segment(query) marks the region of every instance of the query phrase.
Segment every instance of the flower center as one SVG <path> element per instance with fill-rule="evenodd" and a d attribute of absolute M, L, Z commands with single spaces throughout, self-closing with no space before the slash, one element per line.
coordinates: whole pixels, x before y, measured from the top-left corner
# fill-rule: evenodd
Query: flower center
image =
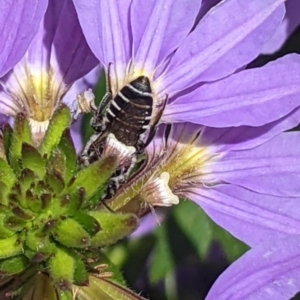
<path fill-rule="evenodd" d="M 26 75 L 19 82 L 19 90 L 17 94 L 23 104 L 31 119 L 42 123 L 51 119 L 52 115 L 57 104 L 60 100 L 65 92 L 65 90 L 61 91 L 60 87 L 60 83 L 53 75 L 51 68 L 49 72 L 32 70 L 27 70 Z"/>
<path fill-rule="evenodd" d="M 130 202 L 138 199 L 138 201 L 143 201 L 147 200 L 143 191 L 151 178 L 159 178 L 163 174 L 168 174 L 169 180 L 168 185 L 173 193 L 177 196 L 184 197 L 189 189 L 195 187 L 195 185 L 206 186 L 211 184 L 210 179 L 204 175 L 211 175 L 210 166 L 211 162 L 217 158 L 217 155 L 211 151 L 209 147 L 199 145 L 198 135 L 188 143 L 182 143 L 178 141 L 171 140 L 165 149 L 162 149 L 158 155 L 153 156 L 149 163 L 142 172 L 129 183 L 110 203 L 110 207 L 115 210 L 121 209 Z M 156 201 L 155 205 L 157 206 L 158 201 L 156 196 Z M 162 198 L 162 202 L 166 203 L 166 200 Z M 149 202 L 153 202 L 150 198 Z"/>
<path fill-rule="evenodd" d="M 3 85 L 3 91 L 12 104 L 6 113 L 14 117 L 19 112 L 24 112 L 28 115 L 33 135 L 38 134 L 43 134 L 47 128 L 50 120 L 55 109 L 67 90 L 67 88 L 59 77 L 55 74 L 51 68 L 47 69 L 30 65 L 24 58 L 15 68 L 2 79 Z"/>

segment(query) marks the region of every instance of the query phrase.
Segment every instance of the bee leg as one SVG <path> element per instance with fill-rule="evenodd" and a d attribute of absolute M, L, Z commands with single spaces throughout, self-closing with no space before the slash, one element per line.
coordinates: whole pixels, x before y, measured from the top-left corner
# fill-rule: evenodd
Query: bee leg
<path fill-rule="evenodd" d="M 104 114 L 103 113 L 108 104 L 111 100 L 112 98 L 111 93 L 107 92 L 104 96 L 100 103 L 98 108 L 94 115 L 91 119 L 90 124 L 93 129 L 97 132 L 104 131 L 106 126 L 105 125 L 105 121 L 103 117 Z"/>
<path fill-rule="evenodd" d="M 144 148 L 146 148 L 153 139 L 156 133 L 158 125 L 158 123 L 161 118 L 167 103 L 168 99 L 168 95 L 167 94 L 164 100 L 163 105 L 163 106 L 157 115 L 154 122 L 150 127 L 149 133 L 147 139 L 144 143 Z"/>

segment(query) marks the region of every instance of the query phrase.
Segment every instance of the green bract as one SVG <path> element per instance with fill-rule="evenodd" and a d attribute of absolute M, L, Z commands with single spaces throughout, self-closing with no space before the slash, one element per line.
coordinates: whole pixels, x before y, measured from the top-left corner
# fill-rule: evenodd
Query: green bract
<path fill-rule="evenodd" d="M 88 286 L 90 274 L 100 275 L 95 271 L 94 267 L 101 262 L 101 253 L 99 248 L 113 243 L 127 235 L 137 227 L 137 217 L 132 214 L 119 214 L 111 212 L 105 209 L 97 210 L 101 197 L 109 179 L 115 170 L 118 162 L 116 156 L 107 156 L 83 169 L 78 166 L 77 158 L 68 128 L 71 122 L 69 109 L 62 105 L 56 110 L 43 140 L 39 146 L 35 146 L 31 138 L 30 128 L 28 120 L 24 114 L 20 113 L 16 116 L 13 130 L 6 124 L 3 129 L 2 146 L 3 150 L 0 156 L 0 273 L 1 277 L 0 299 L 10 296 L 17 296 L 21 299 L 33 286 L 38 296 L 40 292 L 35 282 L 41 282 L 45 289 L 49 287 L 48 299 L 73 299 L 75 286 Z M 51 283 L 57 289 L 58 293 L 51 292 Z M 78 299 L 85 299 L 79 292 Z"/>

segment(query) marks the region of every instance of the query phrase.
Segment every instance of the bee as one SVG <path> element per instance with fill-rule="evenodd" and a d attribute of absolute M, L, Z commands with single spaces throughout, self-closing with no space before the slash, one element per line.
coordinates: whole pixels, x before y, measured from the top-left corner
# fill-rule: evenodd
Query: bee
<path fill-rule="evenodd" d="M 146 76 L 141 75 L 127 84 L 118 92 L 114 98 L 112 97 L 112 93 L 110 85 L 110 78 L 108 78 L 108 83 L 109 91 L 104 97 L 99 106 L 95 115 L 91 121 L 91 125 L 95 131 L 104 134 L 113 133 L 118 141 L 126 145 L 135 147 L 138 154 L 142 153 L 145 148 L 151 141 L 155 134 L 158 122 L 161 117 L 167 102 L 167 96 L 164 101 L 162 107 L 156 116 L 154 116 L 155 107 L 154 98 L 150 83 L 150 79 Z M 148 133 L 146 139 L 145 137 L 146 133 Z"/>
<path fill-rule="evenodd" d="M 102 156 L 104 148 L 107 142 L 107 138 L 111 133 L 117 141 L 126 146 L 134 147 L 136 155 L 142 154 L 145 148 L 154 138 L 158 123 L 161 117 L 167 102 L 168 97 L 167 94 L 157 114 L 155 99 L 151 86 L 150 80 L 147 76 L 141 75 L 128 83 L 118 91 L 114 97 L 111 88 L 110 65 L 108 71 L 108 84 L 107 82 L 108 91 L 103 98 L 98 107 L 94 112 L 94 115 L 91 120 L 91 125 L 95 132 L 86 145 L 82 153 L 81 158 L 84 165 L 88 165 Z M 124 166 L 120 165 L 111 179 L 116 189 L 126 181 L 133 166 L 129 165 Z M 132 159 L 132 165 L 136 160 Z"/>

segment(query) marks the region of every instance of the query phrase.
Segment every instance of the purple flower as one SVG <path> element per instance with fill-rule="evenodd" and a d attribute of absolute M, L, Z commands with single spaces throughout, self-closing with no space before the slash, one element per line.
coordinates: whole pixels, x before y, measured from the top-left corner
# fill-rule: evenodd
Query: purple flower
<path fill-rule="evenodd" d="M 278 300 L 288 300 L 300 291 L 300 236 L 298 230 L 297 235 L 288 236 L 280 239 L 269 240 L 258 245 L 249 251 L 231 265 L 217 280 L 211 289 L 206 300 L 234 300 L 247 299 L 263 300 L 267 299 Z M 295 200 L 295 211 L 299 211 Z M 299 222 L 299 215 L 293 220 Z M 280 199 L 283 201 L 292 201 L 289 199 Z M 285 209 L 285 203 L 282 208 Z M 299 205 L 299 198 L 297 200 Z"/>
<path fill-rule="evenodd" d="M 285 6 L 286 4 L 286 14 L 284 19 L 280 26 L 277 29 L 275 33 L 271 38 L 264 46 L 262 52 L 262 53 L 266 54 L 270 54 L 275 52 L 280 49 L 280 48 L 284 43 L 287 39 L 294 31 L 300 23 L 299 10 L 300 12 L 300 1 L 298 0 L 287 0 Z"/>
<path fill-rule="evenodd" d="M 300 188 L 294 183 L 299 181 L 300 177 L 299 154 L 300 156 L 299 133 L 295 132 L 279 134 L 285 129 L 294 126 L 298 122 L 300 115 L 300 108 L 290 116 L 259 128 L 247 127 L 217 129 L 187 123 L 173 125 L 170 133 L 167 126 L 161 126 L 157 135 L 147 149 L 147 166 L 124 187 L 110 203 L 111 209 L 118 210 L 125 206 L 131 206 L 138 199 L 140 204 L 138 214 L 143 214 L 145 208 L 156 206 L 169 206 L 178 203 L 178 198 L 188 198 L 196 203 L 218 224 L 249 245 L 252 246 L 266 239 L 298 233 L 300 228 L 299 211 L 295 211 L 295 197 L 300 197 Z M 292 197 L 284 202 L 279 196 Z M 290 216 L 296 214 L 298 221 Z"/>
<path fill-rule="evenodd" d="M 245 66 L 253 60 L 261 51 L 264 45 L 272 36 L 284 17 L 285 7 L 283 0 L 253 0 L 249 1 L 239 0 L 231 0 L 223 1 L 207 11 L 210 6 L 216 2 L 203 1 L 203 7 L 200 0 L 178 1 L 143 1 L 139 0 L 127 1 L 74 0 L 75 5 L 84 34 L 91 49 L 107 70 L 110 63 L 110 76 L 113 96 L 117 93 L 124 85 L 141 74 L 148 76 L 151 80 L 158 107 L 168 94 L 169 101 L 162 118 L 162 122 L 178 122 L 187 121 L 213 127 L 225 127 L 245 125 L 260 126 L 276 120 L 286 115 L 299 105 L 300 88 L 299 79 L 300 59 L 296 55 L 283 58 L 265 67 L 252 70 L 244 70 Z"/>
<path fill-rule="evenodd" d="M 2 113 L 13 117 L 17 113 L 21 111 L 25 112 L 30 118 L 31 125 L 34 139 L 37 143 L 42 138 L 54 111 L 57 106 L 67 94 L 73 83 L 83 77 L 90 71 L 97 66 L 98 61 L 94 56 L 87 45 L 78 22 L 72 0 L 66 0 L 60 1 L 50 0 L 46 11 L 41 22 L 36 25 L 38 30 L 24 56 L 14 67 L 11 71 L 1 78 L 0 105 Z"/>

